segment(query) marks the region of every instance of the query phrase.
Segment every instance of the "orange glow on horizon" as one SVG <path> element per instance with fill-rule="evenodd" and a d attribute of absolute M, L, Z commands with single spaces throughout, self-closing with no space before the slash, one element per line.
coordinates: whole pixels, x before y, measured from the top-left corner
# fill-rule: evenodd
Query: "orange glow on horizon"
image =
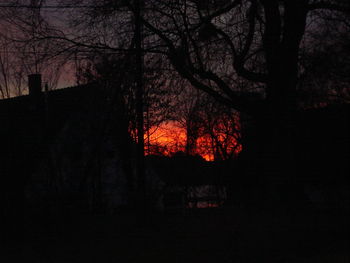
<path fill-rule="evenodd" d="M 157 127 L 152 127 L 149 131 L 145 133 L 145 154 L 148 155 L 154 154 L 156 155 L 171 156 L 177 152 L 185 152 L 187 138 L 185 129 L 180 127 L 174 122 L 169 122 L 161 124 Z M 199 155 L 207 161 L 212 161 L 216 160 L 213 145 L 213 138 L 207 135 L 199 136 L 196 141 L 196 146 L 195 153 Z M 229 156 L 231 153 L 231 158 L 237 155 L 241 151 L 242 147 L 234 137 L 225 136 L 220 133 L 220 126 L 216 134 L 216 140 L 221 142 L 224 146 Z"/>
<path fill-rule="evenodd" d="M 176 152 L 183 151 L 185 147 L 186 141 L 186 134 L 184 130 L 178 127 L 172 122 L 168 122 L 160 125 L 160 126 L 151 128 L 150 131 L 145 134 L 145 151 L 146 155 L 153 154 L 158 154 L 168 156 Z"/>

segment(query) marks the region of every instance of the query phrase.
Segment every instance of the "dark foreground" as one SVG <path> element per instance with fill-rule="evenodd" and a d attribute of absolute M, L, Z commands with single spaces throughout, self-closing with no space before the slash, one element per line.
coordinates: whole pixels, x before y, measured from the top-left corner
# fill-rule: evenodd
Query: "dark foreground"
<path fill-rule="evenodd" d="M 305 262 L 336 263 L 349 263 L 349 215 L 341 212 L 309 211 L 254 211 L 246 209 L 231 208 L 227 211 L 212 209 L 187 212 L 176 214 L 168 214 L 154 215 L 140 220 L 139 216 L 128 213 L 110 216 L 102 215 L 74 217 L 37 219 L 32 222 L 27 219 L 23 240 L 16 242 L 8 249 L 1 262 L 65 263 L 90 262 L 162 262 L 166 263 L 185 262 L 238 262 L 242 263 L 259 262 L 272 262 L 301 263 Z"/>

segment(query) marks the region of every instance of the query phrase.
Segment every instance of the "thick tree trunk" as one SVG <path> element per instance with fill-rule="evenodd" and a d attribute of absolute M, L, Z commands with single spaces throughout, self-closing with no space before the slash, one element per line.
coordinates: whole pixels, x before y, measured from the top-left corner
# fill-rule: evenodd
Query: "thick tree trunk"
<path fill-rule="evenodd" d="M 298 75 L 298 60 L 299 44 L 304 33 L 306 17 L 306 10 L 303 1 L 286 1 L 284 8 L 284 13 L 282 17 L 279 5 L 276 1 L 264 1 L 264 5 L 266 18 L 266 28 L 264 40 L 264 47 L 267 64 L 268 75 L 267 90 L 267 95 L 264 110 L 254 117 L 256 122 L 256 129 L 253 147 L 248 155 L 253 157 L 255 168 L 249 173 L 259 177 L 263 177 L 265 185 L 265 192 L 268 196 L 267 199 L 287 204 L 296 203 L 297 199 L 303 199 L 297 178 L 296 169 L 297 164 L 296 159 L 297 149 L 295 149 L 296 141 L 296 115 L 297 111 L 296 90 Z M 262 182 L 258 178 L 257 182 Z"/>

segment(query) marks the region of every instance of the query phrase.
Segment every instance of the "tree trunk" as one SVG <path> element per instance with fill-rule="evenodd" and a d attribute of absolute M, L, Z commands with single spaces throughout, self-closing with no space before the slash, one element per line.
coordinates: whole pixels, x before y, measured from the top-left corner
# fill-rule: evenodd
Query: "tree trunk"
<path fill-rule="evenodd" d="M 296 137 L 296 115 L 297 111 L 296 90 L 298 75 L 298 55 L 300 42 L 304 33 L 306 17 L 306 9 L 302 1 L 286 1 L 283 18 L 281 15 L 278 4 L 273 1 L 265 1 L 266 25 L 264 44 L 268 72 L 267 95 L 264 109 L 259 115 L 255 116 L 256 125 L 255 140 L 255 151 L 249 154 L 253 155 L 256 168 L 250 173 L 255 173 L 255 176 L 263 176 L 265 179 L 265 192 L 269 197 L 268 199 L 289 204 L 294 203 L 299 198 L 303 198 L 300 194 L 296 173 L 296 159 L 297 149 L 295 149 Z"/>

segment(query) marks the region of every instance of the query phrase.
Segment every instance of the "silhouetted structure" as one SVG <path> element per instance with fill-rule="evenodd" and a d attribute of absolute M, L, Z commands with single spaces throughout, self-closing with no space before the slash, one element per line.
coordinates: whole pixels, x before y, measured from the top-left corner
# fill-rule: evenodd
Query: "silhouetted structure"
<path fill-rule="evenodd" d="M 128 203 L 128 191 L 132 186 L 132 173 L 133 145 L 127 129 L 128 125 L 121 106 L 114 99 L 112 94 L 97 83 L 67 88 L 58 90 L 42 92 L 40 75 L 29 75 L 29 95 L 17 97 L 0 101 L 0 133 L 2 140 L 0 154 L 0 173 L 2 177 L 1 189 L 4 211 L 9 219 L 18 218 L 23 218 L 23 212 L 32 213 L 56 213 L 75 212 L 81 209 L 89 210 L 110 209 Z"/>

